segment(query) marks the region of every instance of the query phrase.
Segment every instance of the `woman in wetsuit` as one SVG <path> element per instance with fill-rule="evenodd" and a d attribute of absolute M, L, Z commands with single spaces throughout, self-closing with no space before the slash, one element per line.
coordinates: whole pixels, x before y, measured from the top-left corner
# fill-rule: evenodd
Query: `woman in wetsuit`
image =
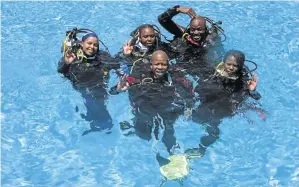
<path fill-rule="evenodd" d="M 106 85 L 106 81 L 108 78 L 108 70 L 117 64 L 116 60 L 110 56 L 110 54 L 99 49 L 99 39 L 95 32 L 86 29 L 74 29 L 67 33 L 67 37 L 63 46 L 63 55 L 58 64 L 58 72 L 61 73 L 73 83 L 73 87 L 82 94 L 87 111 L 86 114 L 81 114 L 82 118 L 89 122 L 90 122 L 90 130 L 85 131 L 83 134 L 84 135 L 92 131 L 110 130 L 113 126 L 111 118 L 105 106 L 105 101 L 107 94 L 105 89 Z M 75 36 L 79 33 L 84 34 L 81 40 Z"/>
<path fill-rule="evenodd" d="M 207 147 L 215 142 L 219 137 L 220 131 L 219 126 L 223 118 L 232 117 L 236 112 L 240 104 L 249 96 L 256 100 L 261 98 L 260 94 L 256 90 L 258 80 L 256 75 L 252 75 L 252 79 L 249 79 L 249 70 L 244 66 L 245 56 L 243 52 L 235 50 L 230 50 L 225 54 L 223 62 L 219 64 L 213 74 L 199 83 L 195 90 L 198 94 L 198 100 L 200 100 L 200 105 L 193 111 L 192 118 L 196 123 L 205 124 L 206 126 L 207 135 L 201 137 L 200 143 L 198 148 L 190 149 L 185 152 L 189 153 L 199 151 L 200 154 L 204 154 Z"/>

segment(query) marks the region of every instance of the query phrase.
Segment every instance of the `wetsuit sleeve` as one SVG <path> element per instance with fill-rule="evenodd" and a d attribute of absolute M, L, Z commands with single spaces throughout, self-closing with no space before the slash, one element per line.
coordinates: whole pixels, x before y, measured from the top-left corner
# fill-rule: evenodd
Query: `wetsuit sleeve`
<path fill-rule="evenodd" d="M 113 57 L 108 53 L 104 51 L 100 51 L 97 56 L 98 56 L 98 61 L 100 61 L 103 65 L 105 70 L 110 71 L 111 69 L 115 69 L 115 70 L 119 68 L 119 63 L 121 60 L 122 59 L 118 56 Z"/>
<path fill-rule="evenodd" d="M 109 94 L 114 95 L 116 95 L 120 93 L 117 89 L 117 85 L 116 85 L 112 87 L 111 87 L 109 91 Z"/>
<path fill-rule="evenodd" d="M 111 61 L 107 63 L 104 63 L 104 65 L 105 69 L 109 71 L 113 69 L 115 70 L 119 68 L 119 62 L 117 61 Z"/>
<path fill-rule="evenodd" d="M 259 100 L 261 97 L 260 93 L 255 90 L 253 91 L 249 91 L 249 96 L 256 100 Z"/>
<path fill-rule="evenodd" d="M 167 10 L 167 11 L 158 16 L 158 20 L 161 25 L 169 32 L 177 37 L 182 37 L 183 34 L 185 29 L 181 26 L 177 24 L 173 21 L 172 20 L 173 17 L 179 13 L 179 12 L 176 11 L 176 7 L 174 7 Z"/>
<path fill-rule="evenodd" d="M 124 56 L 123 49 L 121 49 L 115 56 L 115 58 L 120 59 L 122 61 L 126 60 L 127 56 L 125 54 Z"/>
<path fill-rule="evenodd" d="M 180 76 L 175 78 L 176 88 L 177 93 L 184 99 L 185 103 L 187 108 L 192 108 L 195 102 L 194 101 L 194 96 L 193 91 L 192 84 L 188 79 L 183 76 Z"/>
<path fill-rule="evenodd" d="M 63 57 L 59 60 L 58 65 L 57 71 L 60 73 L 64 74 L 68 73 L 70 65 L 71 64 L 66 64 L 64 58 L 65 57 Z"/>
<path fill-rule="evenodd" d="M 252 98 L 256 100 L 258 100 L 262 97 L 261 96 L 259 92 L 255 90 L 251 91 L 248 89 L 248 85 L 247 82 L 249 79 L 248 75 L 244 75 L 243 80 L 243 89 L 245 89 L 246 94 L 247 94 Z"/>

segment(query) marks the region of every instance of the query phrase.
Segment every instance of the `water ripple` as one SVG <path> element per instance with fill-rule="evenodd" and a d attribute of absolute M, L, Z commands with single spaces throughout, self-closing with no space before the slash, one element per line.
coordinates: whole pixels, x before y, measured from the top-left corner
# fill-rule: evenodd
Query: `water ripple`
<path fill-rule="evenodd" d="M 31 2 L 2 2 L 2 29 L 1 116 L 1 162 L 2 186 L 158 186 L 162 179 L 154 151 L 159 151 L 166 156 L 168 156 L 165 146 L 161 141 L 146 141 L 135 135 L 127 136 L 119 127 L 119 123 L 123 121 L 132 122 L 133 115 L 127 93 L 108 97 L 106 104 L 114 124 L 109 135 L 102 132 L 93 132 L 85 136 L 81 135 L 91 125 L 80 116 L 88 112 L 82 96 L 72 88 L 71 83 L 56 73 L 57 62 L 61 56 L 60 49 L 66 30 L 74 27 L 89 28 L 97 32 L 114 55 L 129 37 L 129 33 L 142 23 L 158 24 L 157 16 L 168 8 L 173 6 L 174 2 L 147 2 L 143 1 L 125 2 Z M 299 128 L 298 97 L 299 91 L 298 32 L 298 2 L 185 2 L 183 6 L 192 6 L 197 13 L 222 21 L 227 37 L 224 46 L 225 50 L 233 48 L 243 50 L 247 58 L 257 62 L 259 81 L 258 91 L 263 95 L 258 104 L 264 113 L 257 110 L 243 111 L 231 118 L 223 119 L 220 125 L 220 139 L 208 148 L 204 157 L 189 161 L 192 169 L 183 186 L 296 186 L 299 181 L 299 155 L 298 136 Z M 176 138 L 180 146 L 177 152 L 182 153 L 189 148 L 197 147 L 202 136 L 206 134 L 205 126 L 180 117 L 174 125 Z M 181 15 L 174 18 L 179 24 L 186 25 L 189 20 L 188 15 Z M 109 87 L 115 85 L 117 78 L 112 71 Z M 163 186 L 180 186 L 177 182 L 169 181 Z M 173 37 L 164 29 L 160 29 L 169 38 Z"/>

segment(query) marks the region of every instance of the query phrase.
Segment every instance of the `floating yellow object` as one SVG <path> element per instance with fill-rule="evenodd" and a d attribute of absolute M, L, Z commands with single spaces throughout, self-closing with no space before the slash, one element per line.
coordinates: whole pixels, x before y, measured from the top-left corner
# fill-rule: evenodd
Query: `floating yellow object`
<path fill-rule="evenodd" d="M 170 161 L 169 163 L 160 167 L 160 172 L 169 180 L 176 180 L 183 179 L 184 177 L 188 175 L 190 169 L 189 166 L 189 162 L 187 156 L 182 154 L 183 155 L 173 155 L 168 158 Z"/>

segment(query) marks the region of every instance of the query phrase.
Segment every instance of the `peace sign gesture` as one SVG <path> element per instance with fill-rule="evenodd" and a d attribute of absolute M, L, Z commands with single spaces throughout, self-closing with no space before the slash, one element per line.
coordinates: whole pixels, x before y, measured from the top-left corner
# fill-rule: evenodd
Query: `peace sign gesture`
<path fill-rule="evenodd" d="M 131 54 L 133 50 L 133 46 L 131 45 L 131 41 L 129 40 L 127 41 L 126 42 L 123 46 L 123 51 L 124 55 L 130 55 Z"/>

